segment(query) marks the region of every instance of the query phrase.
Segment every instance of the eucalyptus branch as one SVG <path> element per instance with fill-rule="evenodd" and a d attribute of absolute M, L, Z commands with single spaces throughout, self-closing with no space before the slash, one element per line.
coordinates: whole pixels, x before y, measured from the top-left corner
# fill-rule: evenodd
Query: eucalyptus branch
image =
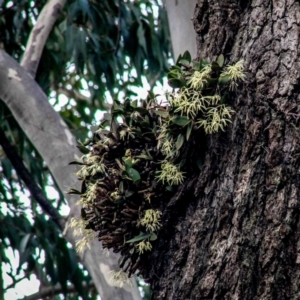
<path fill-rule="evenodd" d="M 50 201 L 46 198 L 43 192 L 40 187 L 36 184 L 31 175 L 25 166 L 22 160 L 3 132 L 3 130 L 0 130 L 0 144 L 8 158 L 11 162 L 16 171 L 20 177 L 24 182 L 32 195 L 36 200 L 46 214 L 49 215 L 60 228 L 63 228 L 64 223 L 61 216 L 58 212 L 52 205 Z"/>
<path fill-rule="evenodd" d="M 62 288 L 61 285 L 57 285 L 54 287 L 51 286 L 43 288 L 38 292 L 29 296 L 23 298 L 22 300 L 33 300 L 44 299 L 48 297 L 53 297 L 62 293 L 65 293 L 65 292 Z M 77 293 L 77 291 L 74 285 L 73 285 L 66 287 L 66 292 L 67 294 Z M 90 283 L 84 286 L 85 289 L 90 289 L 94 288 L 95 290 L 95 286 L 93 282 Z"/>
<path fill-rule="evenodd" d="M 10 56 L 0 49 L 0 60 L 1 64 L 0 73 L 0 98 L 7 106 L 18 123 L 34 146 L 43 158 L 61 191 L 69 189 L 69 187 L 80 188 L 79 182 L 74 174 L 70 173 L 71 167 L 67 164 L 80 155 L 76 145 L 76 141 L 69 129 L 58 113 L 53 108 L 50 104 L 45 94 L 31 76 Z M 91 249 L 87 249 L 81 258 L 83 263 L 88 269 L 99 292 L 104 299 L 141 299 L 137 288 L 129 290 L 117 288 L 113 286 L 109 283 L 110 275 L 109 271 L 116 268 L 117 264 L 118 256 L 112 253 L 108 259 L 105 254 L 99 251 L 101 244 L 95 241 L 91 245 Z M 78 195 L 65 195 L 71 210 L 70 215 L 73 217 L 80 215 L 80 208 L 74 204 L 78 202 Z M 66 230 L 65 238 L 74 246 L 79 237 L 74 237 L 73 230 Z M 105 262 L 105 268 L 103 270 L 101 262 Z"/>
<path fill-rule="evenodd" d="M 60 14 L 62 9 L 66 2 L 66 0 L 52 0 L 47 3 L 42 10 L 33 29 L 30 34 L 26 47 L 22 60 L 21 65 L 34 79 L 36 73 L 43 50 L 46 42 L 55 22 Z"/>

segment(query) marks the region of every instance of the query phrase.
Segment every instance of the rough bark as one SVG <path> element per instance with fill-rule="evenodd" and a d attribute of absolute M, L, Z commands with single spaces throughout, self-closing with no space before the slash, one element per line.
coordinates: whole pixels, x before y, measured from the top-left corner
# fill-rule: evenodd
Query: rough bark
<path fill-rule="evenodd" d="M 247 75 L 247 81 L 232 98 L 232 105 L 236 112 L 232 125 L 225 132 L 208 136 L 204 165 L 200 173 L 190 179 L 169 203 L 163 217 L 164 225 L 152 255 L 150 275 L 154 299 L 250 299 L 300 299 L 300 223 L 299 216 L 300 200 L 299 186 L 300 168 L 299 91 L 299 61 L 300 45 L 299 41 L 300 9 L 299 2 L 292 0 L 279 1 L 275 0 L 237 1 L 199 0 L 196 8 L 194 23 L 197 34 L 199 56 L 214 58 L 222 52 L 230 63 L 243 59 Z"/>
<path fill-rule="evenodd" d="M 0 98 L 4 101 L 27 136 L 42 156 L 59 186 L 64 193 L 71 187 L 76 188 L 79 183 L 74 173 L 68 163 L 74 160 L 75 156 L 80 156 L 76 147 L 76 142 L 72 134 L 57 112 L 50 105 L 46 96 L 30 75 L 15 61 L 7 54 L 0 49 Z M 92 243 L 90 250 L 86 250 L 82 256 L 82 261 L 89 270 L 99 294 L 105 299 L 140 299 L 139 293 L 137 288 L 132 289 L 126 288 L 121 289 L 114 286 L 109 279 L 109 271 L 117 268 L 117 262 L 118 256 L 112 253 L 108 258 L 101 250 L 101 244 L 96 241 Z M 79 216 L 79 207 L 75 205 L 79 198 L 70 195 L 66 195 L 67 200 L 71 211 L 70 216 Z M 72 230 L 66 230 L 66 239 L 74 245 L 76 240 L 73 235 Z"/>

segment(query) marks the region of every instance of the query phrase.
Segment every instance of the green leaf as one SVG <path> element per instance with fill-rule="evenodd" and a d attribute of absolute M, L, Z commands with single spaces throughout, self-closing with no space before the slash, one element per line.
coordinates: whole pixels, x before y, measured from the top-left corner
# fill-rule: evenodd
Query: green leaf
<path fill-rule="evenodd" d="M 169 86 L 173 88 L 180 88 L 184 86 L 185 86 L 185 82 L 182 81 L 182 80 L 174 78 L 170 79 L 168 81 Z"/>
<path fill-rule="evenodd" d="M 223 104 L 227 103 L 228 101 L 229 95 L 228 94 L 224 94 L 221 98 L 221 99 L 220 103 Z"/>
<path fill-rule="evenodd" d="M 141 154 L 135 157 L 138 158 L 149 160 L 153 160 L 153 158 L 147 149 L 146 152 L 144 149 Z"/>
<path fill-rule="evenodd" d="M 130 190 L 126 190 L 125 193 L 125 198 L 127 198 L 131 197 L 134 193 L 134 191 Z"/>
<path fill-rule="evenodd" d="M 26 274 L 27 272 L 30 273 L 36 268 L 36 262 L 34 258 L 33 259 L 32 255 L 28 258 L 27 262 L 27 266 L 26 270 Z"/>
<path fill-rule="evenodd" d="M 171 185 L 167 185 L 169 186 L 166 186 L 166 190 L 170 192 L 174 191 L 173 190 L 173 187 Z"/>
<path fill-rule="evenodd" d="M 167 110 L 163 109 L 156 109 L 158 110 L 154 110 L 153 112 L 158 115 L 164 117 L 165 117 L 169 116 L 169 112 Z"/>
<path fill-rule="evenodd" d="M 123 181 L 120 181 L 119 186 L 119 192 L 122 194 L 124 191 L 124 186 Z"/>
<path fill-rule="evenodd" d="M 144 114 L 148 113 L 148 110 L 142 107 L 138 107 L 134 108 L 134 110 L 140 113 Z"/>
<path fill-rule="evenodd" d="M 104 120 L 111 121 L 112 119 L 112 117 L 110 113 L 104 113 L 103 118 Z"/>
<path fill-rule="evenodd" d="M 176 149 L 179 150 L 182 146 L 184 142 L 184 136 L 183 134 L 179 134 L 177 138 L 176 145 Z"/>
<path fill-rule="evenodd" d="M 51 281 L 52 285 L 55 285 L 57 282 L 57 271 L 54 267 L 54 263 L 52 254 L 51 254 L 47 251 L 45 251 L 45 258 L 44 267 L 45 265 L 47 275 L 50 276 Z"/>
<path fill-rule="evenodd" d="M 100 126 L 96 126 L 92 125 L 90 128 L 90 130 L 93 134 L 98 131 L 99 127 Z M 91 141 L 90 139 L 89 141 Z"/>
<path fill-rule="evenodd" d="M 57 258 L 57 264 L 56 266 L 57 270 L 58 280 L 62 288 L 62 290 L 65 294 L 67 290 L 67 288 L 68 275 L 69 269 L 65 267 L 66 264 L 64 255 L 61 254 L 63 253 L 58 253 L 61 255 L 57 255 L 56 260 Z"/>
<path fill-rule="evenodd" d="M 22 239 L 20 243 L 20 252 L 22 253 L 26 250 L 28 242 L 29 242 L 31 235 L 30 233 L 29 233 L 25 235 Z"/>
<path fill-rule="evenodd" d="M 189 65 L 191 61 L 191 55 L 189 51 L 185 51 L 182 57 L 182 59 L 186 60 L 186 62 L 187 60 Z"/>
<path fill-rule="evenodd" d="M 9 159 L 5 157 L 4 157 L 1 162 L 2 165 L 3 173 L 8 181 L 9 179 L 10 181 L 12 174 L 12 169 L 13 171 L 12 165 Z"/>
<path fill-rule="evenodd" d="M 212 62 L 211 67 L 212 70 L 215 71 L 220 71 L 221 69 L 221 68 L 217 62 Z"/>
<path fill-rule="evenodd" d="M 26 262 L 28 261 L 30 256 L 31 256 L 32 250 L 28 248 L 26 249 L 25 250 L 25 251 L 20 253 L 19 264 L 19 268 Z"/>
<path fill-rule="evenodd" d="M 83 146 L 85 146 L 89 145 L 92 141 L 91 139 L 87 139 L 83 144 Z"/>
<path fill-rule="evenodd" d="M 193 69 L 196 71 L 200 71 L 201 69 L 201 62 L 196 60 L 194 60 L 192 61 Z"/>
<path fill-rule="evenodd" d="M 131 107 L 136 108 L 137 108 L 138 101 L 137 100 L 133 100 L 131 103 Z"/>
<path fill-rule="evenodd" d="M 141 46 L 144 51 L 144 54 L 147 55 L 147 51 L 145 35 L 145 31 L 144 27 L 140 24 L 137 31 L 138 42 L 140 46 Z"/>
<path fill-rule="evenodd" d="M 125 242 L 128 243 L 132 243 L 144 240 L 150 237 L 151 237 L 152 233 L 147 233 L 139 232 L 141 233 L 137 236 Z"/>
<path fill-rule="evenodd" d="M 131 157 L 122 157 L 122 159 L 125 164 L 125 168 L 127 169 L 128 167 L 128 169 L 132 167 L 133 163 Z"/>
<path fill-rule="evenodd" d="M 177 59 L 176 64 L 177 65 L 178 65 L 180 60 L 182 59 L 182 55 L 180 54 Z"/>
<path fill-rule="evenodd" d="M 191 63 L 187 60 L 185 59 L 180 59 L 179 61 L 179 65 L 180 64 L 187 66 Z"/>
<path fill-rule="evenodd" d="M 184 116 L 177 116 L 177 115 L 173 117 L 172 116 L 171 121 L 175 124 L 181 126 L 183 126 L 187 125 L 190 121 L 190 119 L 188 117 Z"/>
<path fill-rule="evenodd" d="M 157 235 L 153 232 L 152 231 L 150 238 L 149 237 L 150 241 L 155 241 L 157 239 Z"/>
<path fill-rule="evenodd" d="M 222 74 L 219 78 L 219 80 L 218 80 L 220 84 L 225 84 L 229 82 L 230 80 L 230 76 L 228 75 L 222 76 Z"/>
<path fill-rule="evenodd" d="M 223 67 L 224 63 L 224 55 L 222 54 L 220 54 L 217 59 L 217 61 L 216 61 L 221 68 Z"/>
<path fill-rule="evenodd" d="M 85 193 L 87 189 L 86 181 L 84 180 L 82 181 L 81 190 L 81 194 L 85 194 Z"/>
<path fill-rule="evenodd" d="M 170 79 L 178 79 L 182 78 L 182 74 L 181 70 L 175 69 L 171 70 L 169 73 L 168 71 L 167 78 Z"/>
<path fill-rule="evenodd" d="M 201 170 L 202 166 L 202 162 L 201 158 L 197 158 L 196 162 L 199 169 Z"/>
<path fill-rule="evenodd" d="M 84 165 L 86 164 L 80 161 L 73 161 L 68 164 L 70 165 Z"/>
<path fill-rule="evenodd" d="M 192 122 L 188 124 L 186 134 L 186 140 L 188 141 L 190 137 L 191 131 L 192 133 L 193 126 L 193 122 Z"/>
<path fill-rule="evenodd" d="M 139 173 L 136 169 L 132 168 L 129 168 L 126 170 L 129 176 L 133 181 L 134 183 L 138 183 L 139 182 L 141 178 Z"/>
<path fill-rule="evenodd" d="M 81 153 L 86 154 L 90 153 L 90 150 L 86 147 L 80 144 L 80 145 L 75 146 L 79 149 L 79 150 Z"/>
<path fill-rule="evenodd" d="M 170 71 L 168 72 L 171 72 L 175 70 L 180 73 L 182 73 L 182 70 L 180 66 L 174 65 L 170 67 Z"/>
<path fill-rule="evenodd" d="M 81 218 L 85 220 L 86 218 L 86 212 L 84 208 L 81 208 Z"/>
<path fill-rule="evenodd" d="M 202 59 L 200 60 L 201 64 L 201 68 L 202 68 L 210 64 L 206 59 Z"/>
<path fill-rule="evenodd" d="M 73 188 L 69 188 L 71 189 L 66 193 L 69 194 L 81 195 L 81 192 Z"/>

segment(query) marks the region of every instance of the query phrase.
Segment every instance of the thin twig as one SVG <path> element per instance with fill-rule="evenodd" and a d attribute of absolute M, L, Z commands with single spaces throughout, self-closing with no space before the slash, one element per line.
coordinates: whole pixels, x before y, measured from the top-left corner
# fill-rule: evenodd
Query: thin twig
<path fill-rule="evenodd" d="M 50 201 L 46 198 L 43 192 L 39 186 L 35 182 L 31 175 L 25 166 L 22 160 L 14 148 L 6 137 L 3 130 L 0 130 L 0 144 L 11 163 L 20 177 L 24 182 L 27 187 L 34 198 L 38 203 L 46 214 L 50 216 L 53 220 L 62 230 L 64 223 L 63 219 L 56 209 L 52 205 Z"/>

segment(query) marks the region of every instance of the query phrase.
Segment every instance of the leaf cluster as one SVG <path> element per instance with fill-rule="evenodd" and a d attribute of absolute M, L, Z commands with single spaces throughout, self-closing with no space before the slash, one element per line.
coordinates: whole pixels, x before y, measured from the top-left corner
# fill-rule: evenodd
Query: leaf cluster
<path fill-rule="evenodd" d="M 156 180 L 156 169 L 160 167 L 159 161 L 164 158 L 157 148 L 156 134 L 159 117 L 153 112 L 158 103 L 153 99 L 149 97 L 139 105 L 137 101 L 131 101 L 127 99 L 122 103 L 116 100 L 110 113 L 105 114 L 104 118 L 99 127 L 94 133 L 92 138 L 86 142 L 77 145 L 84 155 L 81 162 L 76 161 L 71 163 L 78 164 L 82 167 L 77 174 L 82 181 L 82 191 L 70 190 L 74 194 L 80 194 L 81 198 L 79 202 L 82 206 L 82 217 L 88 224 L 84 229 L 95 231 L 103 247 L 121 253 L 120 266 L 129 276 L 141 267 L 143 254 L 152 248 L 151 242 L 156 239 L 156 233 L 160 226 L 161 212 L 157 209 L 160 199 L 165 196 L 165 188 Z"/>
<path fill-rule="evenodd" d="M 89 292 L 83 287 L 90 282 L 91 278 L 84 273 L 82 267 L 79 266 L 74 249 L 70 248 L 65 239 L 60 235 L 57 227 L 52 221 L 48 220 L 42 215 L 37 215 L 31 222 L 24 213 L 14 214 L 11 212 L 5 215 L 1 212 L 0 217 L 0 223 L 6 226 L 1 226 L 0 233 L 0 239 L 1 243 L 0 252 L 1 261 L 9 266 L 10 271 L 6 274 L 11 277 L 14 284 L 25 278 L 30 279 L 31 275 L 35 274 L 43 286 L 60 284 L 62 288 L 62 294 L 67 294 L 67 285 L 73 284 L 78 295 L 82 296 L 84 299 L 88 299 Z M 19 265 L 15 271 L 12 265 L 10 257 L 6 254 L 8 248 L 19 255 Z"/>
<path fill-rule="evenodd" d="M 129 277 L 138 269 L 143 270 L 144 257 L 152 248 L 152 244 L 156 239 L 158 230 L 162 227 L 161 220 L 163 201 L 171 197 L 176 190 L 176 186 L 184 183 L 186 173 L 192 174 L 196 173 L 195 160 L 200 168 L 201 152 L 198 146 L 205 143 L 205 135 L 225 129 L 230 121 L 233 110 L 224 103 L 224 91 L 228 90 L 232 81 L 242 80 L 244 76 L 241 63 L 224 67 L 224 58 L 221 54 L 216 62 L 210 63 L 205 60 L 191 62 L 190 54 L 186 52 L 168 72 L 169 83 L 174 89 L 172 93 L 167 94 L 168 104 L 162 105 L 156 96 L 150 93 L 147 99 L 140 103 L 127 99 L 123 102 L 115 100 L 111 112 L 105 115 L 98 129 L 94 133 L 92 139 L 77 146 L 84 154 L 81 162 L 72 162 L 83 166 L 77 174 L 83 183 L 81 191 L 72 190 L 71 193 L 79 194 L 81 198 L 79 202 L 82 206 L 82 217 L 86 223 L 86 230 L 93 229 L 104 247 L 121 253 L 120 267 Z M 232 70 L 236 72 L 239 76 L 231 76 Z M 220 85 L 226 88 L 221 90 Z"/>
<path fill-rule="evenodd" d="M 61 115 L 70 127 L 77 130 L 78 137 L 85 138 L 87 132 L 82 125 L 92 123 L 95 109 L 106 109 L 107 90 L 113 98 L 118 98 L 119 93 L 125 91 L 128 96 L 133 95 L 132 87 L 142 86 L 141 76 L 145 76 L 150 83 L 161 79 L 168 68 L 168 60 L 171 56 L 170 39 L 166 12 L 156 0 L 132 1 L 114 1 L 70 0 L 55 24 L 45 46 L 35 78 L 46 94 L 54 98 L 56 104 L 61 103 L 60 98 L 62 94 L 68 97 L 68 101 L 60 110 Z M 47 1 L 10 1 L 6 0 L 1 2 L 0 15 L 1 48 L 20 61 L 30 33 L 40 13 Z"/>

